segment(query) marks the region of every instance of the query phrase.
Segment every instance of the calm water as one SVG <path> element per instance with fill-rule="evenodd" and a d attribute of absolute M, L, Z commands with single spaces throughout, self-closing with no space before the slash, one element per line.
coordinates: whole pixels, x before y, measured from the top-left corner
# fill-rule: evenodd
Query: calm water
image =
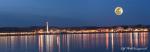
<path fill-rule="evenodd" d="M 69 34 L 61 35 L 63 34 L 57 35 L 43 35 L 27 36 L 1 36 L 0 39 L 0 52 L 150 52 L 150 42 L 149 37 L 150 37 L 148 32 L 134 32 L 132 33 L 107 33 L 91 34 Z"/>

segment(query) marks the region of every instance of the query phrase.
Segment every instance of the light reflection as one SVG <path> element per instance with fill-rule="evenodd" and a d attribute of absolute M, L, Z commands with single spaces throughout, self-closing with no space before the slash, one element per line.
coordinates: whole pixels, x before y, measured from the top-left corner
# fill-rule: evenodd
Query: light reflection
<path fill-rule="evenodd" d="M 54 42 L 53 44 L 54 40 L 54 35 L 46 35 L 46 46 L 47 44 L 46 48 L 46 52 L 53 52 Z"/>
<path fill-rule="evenodd" d="M 148 43 L 148 32 L 143 32 L 144 34 L 144 42 L 143 40 L 144 44 L 144 47 L 147 47 Z"/>
<path fill-rule="evenodd" d="M 16 38 L 18 37 L 12 36 L 11 37 L 11 41 L 10 39 L 11 43 L 10 41 L 11 45 L 11 51 L 13 51 L 15 47 L 14 44 L 15 46 Z"/>
<path fill-rule="evenodd" d="M 106 46 L 107 50 L 109 46 L 109 35 L 110 34 L 106 33 Z"/>
<path fill-rule="evenodd" d="M 123 34 L 122 33 L 118 33 L 119 39 L 118 38 L 119 42 L 119 46 L 122 47 L 123 41 Z"/>
<path fill-rule="evenodd" d="M 39 52 L 43 52 L 44 41 L 43 40 L 43 35 L 39 35 L 38 38 L 38 40 Z"/>
<path fill-rule="evenodd" d="M 112 52 L 114 51 L 114 33 L 111 33 L 111 38 L 112 48 Z"/>
<path fill-rule="evenodd" d="M 0 37 L 0 45 L 4 52 L 7 52 L 11 50 L 11 51 L 15 52 L 15 50 L 23 48 L 21 49 L 26 50 L 28 50 L 25 52 L 29 52 L 28 51 L 33 49 L 30 48 L 33 48 L 37 50 L 36 52 L 72 52 L 73 49 L 77 49 L 77 51 L 83 49 L 89 50 L 92 49 L 109 50 L 109 49 L 113 52 L 114 52 L 119 49 L 120 50 L 119 48 L 124 47 L 125 47 L 146 48 L 148 45 L 148 32 L 129 32 L 127 33 L 105 33 L 89 34 L 73 34 L 67 35 L 69 34 L 65 35 L 46 35 L 30 36 L 8 36 Z M 37 48 L 33 47 L 35 46 L 39 47 Z M 19 48 L 16 46 L 20 46 Z"/>
<path fill-rule="evenodd" d="M 16 52 L 16 50 L 20 51 L 18 50 L 25 50 L 23 51 L 28 52 L 29 48 L 31 51 L 33 48 L 28 47 L 32 45 L 33 47 L 35 46 L 31 44 L 34 44 L 31 42 L 35 42 L 33 41 L 34 37 L 35 36 L 0 36 L 0 51 L 4 52 L 8 52 L 13 51 L 11 52 Z"/>
<path fill-rule="evenodd" d="M 67 52 L 70 52 L 70 35 L 68 35 L 67 38 Z"/>
<path fill-rule="evenodd" d="M 133 45 L 133 39 L 132 41 L 133 37 L 132 39 L 132 33 L 129 33 L 130 39 L 130 47 L 134 46 Z"/>
<path fill-rule="evenodd" d="M 138 47 L 138 32 L 134 32 L 134 42 L 136 47 Z"/>
<path fill-rule="evenodd" d="M 60 52 L 60 36 L 57 36 L 57 42 L 58 52 Z"/>

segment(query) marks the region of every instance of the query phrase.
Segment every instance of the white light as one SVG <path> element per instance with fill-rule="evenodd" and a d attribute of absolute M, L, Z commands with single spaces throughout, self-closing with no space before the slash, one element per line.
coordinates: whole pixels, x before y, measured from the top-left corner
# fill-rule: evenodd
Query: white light
<path fill-rule="evenodd" d="M 116 15 L 122 15 L 123 11 L 123 8 L 121 7 L 116 7 L 114 12 L 115 12 Z"/>

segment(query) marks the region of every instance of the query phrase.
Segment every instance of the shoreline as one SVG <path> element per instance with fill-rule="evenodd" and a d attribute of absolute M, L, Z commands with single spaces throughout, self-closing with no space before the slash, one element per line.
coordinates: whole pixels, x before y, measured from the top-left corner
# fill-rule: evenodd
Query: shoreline
<path fill-rule="evenodd" d="M 88 32 L 84 33 L 86 32 L 82 33 L 68 33 L 64 32 L 56 33 L 46 33 L 42 32 L 44 33 L 31 32 L 2 32 L 4 33 L 0 32 L 0 36 L 18 36 L 31 35 L 59 35 L 72 34 L 94 34 L 107 33 L 133 33 L 138 32 L 136 33 L 143 32 L 150 32 L 150 31 L 123 31 L 121 32 Z"/>

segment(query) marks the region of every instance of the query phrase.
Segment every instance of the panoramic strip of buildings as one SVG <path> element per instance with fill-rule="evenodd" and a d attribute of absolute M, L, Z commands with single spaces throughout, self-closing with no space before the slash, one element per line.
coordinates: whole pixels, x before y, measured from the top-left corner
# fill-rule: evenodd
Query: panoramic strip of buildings
<path fill-rule="evenodd" d="M 65 28 L 67 29 L 63 28 L 65 29 L 54 28 L 50 29 L 47 31 L 43 30 L 45 29 L 41 29 L 34 31 L 37 33 L 95 33 L 108 32 L 148 32 L 149 31 L 148 28 L 126 28 L 126 29 L 122 27 L 118 27 L 116 28 L 100 28 L 94 29 L 90 29 L 86 28 L 88 29 L 83 28 L 79 29 L 80 28 L 76 29 L 71 28 L 73 29 L 69 28 L 71 29 Z"/>
<path fill-rule="evenodd" d="M 46 25 L 42 27 L 34 27 L 36 26 L 32 27 L 25 27 L 19 28 L 15 27 L 9 28 L 5 27 L 7 28 L 0 28 L 0 35 L 12 34 L 16 35 L 14 34 L 35 34 L 33 35 L 38 34 L 44 34 L 42 33 L 51 34 L 61 34 L 59 33 L 66 34 L 64 33 L 68 34 L 66 33 L 70 34 L 68 33 L 73 34 L 78 34 L 82 33 L 80 34 L 85 33 L 102 33 L 109 32 L 113 33 L 118 32 L 148 32 L 150 28 L 148 27 L 150 26 L 138 25 L 129 25 L 131 26 L 127 25 L 129 26 L 124 25 L 120 26 L 116 26 L 102 27 L 63 27 L 65 28 L 59 27 L 49 27 L 48 25 L 48 21 L 46 21 Z"/>

